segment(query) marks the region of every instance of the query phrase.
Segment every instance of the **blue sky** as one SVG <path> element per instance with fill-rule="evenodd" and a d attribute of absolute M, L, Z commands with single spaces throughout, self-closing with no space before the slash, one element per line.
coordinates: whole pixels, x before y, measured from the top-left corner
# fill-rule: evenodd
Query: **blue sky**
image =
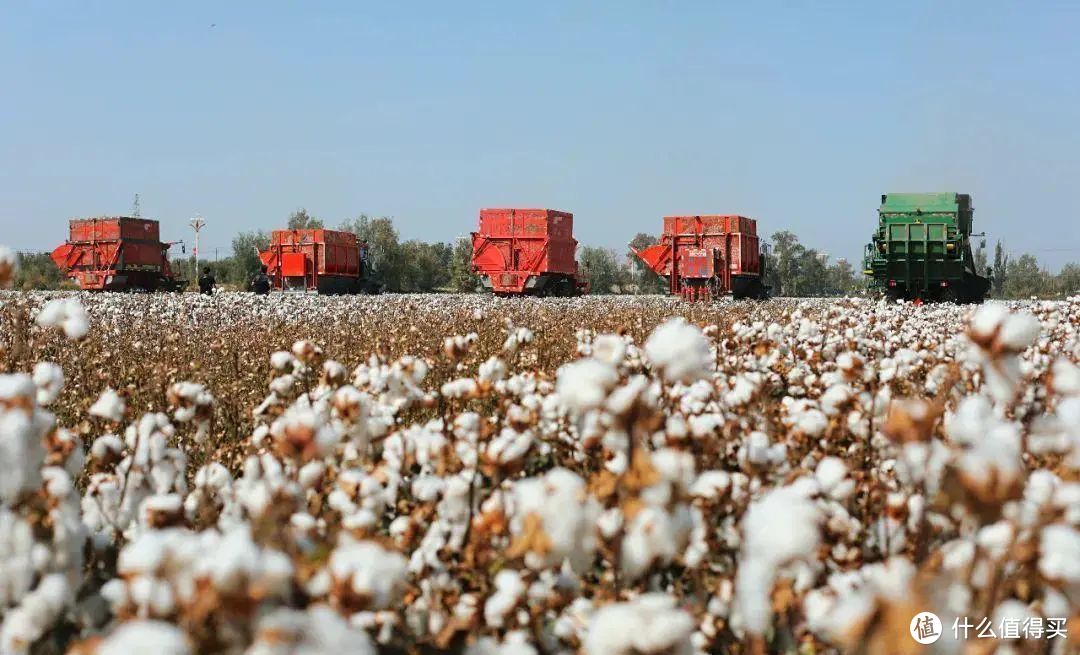
<path fill-rule="evenodd" d="M 1080 257 L 1080 131 L 1080 38 L 1080 3 L 914 2 L 897 3 L 617 1 L 475 2 L 55 2 L 6 2 L 0 10 L 0 241 L 18 249 L 48 249 L 62 241 L 70 216 L 128 213 L 134 193 L 140 193 L 143 215 L 161 219 L 168 238 L 188 238 L 187 219 L 198 211 L 207 219 L 203 251 L 227 251 L 234 232 L 280 226 L 289 212 L 301 206 L 332 224 L 361 213 L 393 215 L 403 238 L 449 240 L 474 228 L 478 208 L 485 206 L 546 206 L 575 212 L 577 238 L 585 244 L 620 247 L 638 231 L 659 232 L 661 215 L 675 213 L 741 213 L 758 219 L 761 233 L 790 228 L 808 245 L 836 256 L 858 257 L 874 225 L 880 193 L 891 191 L 956 190 L 974 194 L 977 226 L 1015 251 L 1031 251 L 1052 268 Z"/>

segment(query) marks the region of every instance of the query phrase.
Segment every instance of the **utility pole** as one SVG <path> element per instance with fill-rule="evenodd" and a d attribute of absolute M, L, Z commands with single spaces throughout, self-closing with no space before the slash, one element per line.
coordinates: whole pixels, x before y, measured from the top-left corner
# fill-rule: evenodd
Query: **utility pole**
<path fill-rule="evenodd" d="M 199 245 L 199 234 L 201 230 L 205 225 L 205 220 L 198 214 L 193 218 L 191 219 L 189 223 L 195 233 L 193 255 L 194 262 L 193 266 L 194 270 L 193 279 L 198 279 L 198 267 Z"/>

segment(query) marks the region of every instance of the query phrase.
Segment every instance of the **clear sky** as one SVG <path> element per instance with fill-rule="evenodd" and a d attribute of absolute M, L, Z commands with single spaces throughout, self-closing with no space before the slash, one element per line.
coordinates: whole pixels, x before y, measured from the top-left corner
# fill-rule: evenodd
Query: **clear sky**
<path fill-rule="evenodd" d="M 1080 84 L 1080 3 L 1026 2 L 818 2 L 566 1 L 294 2 L 271 1 L 97 2 L 4 2 L 0 13 L 0 242 L 18 249 L 48 249 L 63 241 L 68 217 L 127 213 L 139 192 L 144 216 L 160 218 L 167 238 L 190 238 L 186 220 L 198 211 L 205 217 L 204 252 L 227 251 L 234 232 L 280 226 L 290 211 L 302 206 L 331 224 L 360 213 L 392 215 L 403 238 L 449 240 L 474 228 L 478 207 L 545 206 L 574 212 L 577 238 L 585 244 L 621 247 L 638 231 L 659 232 L 661 215 L 675 213 L 739 213 L 757 218 L 763 234 L 790 228 L 808 245 L 836 256 L 858 257 L 874 225 L 881 192 L 953 190 L 974 194 L 977 226 L 1014 251 L 1031 251 L 1052 268 L 1080 257 Z"/>

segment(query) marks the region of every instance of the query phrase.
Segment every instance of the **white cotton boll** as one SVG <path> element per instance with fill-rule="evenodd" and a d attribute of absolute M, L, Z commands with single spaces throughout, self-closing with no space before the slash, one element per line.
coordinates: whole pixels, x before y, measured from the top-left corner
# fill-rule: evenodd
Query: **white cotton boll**
<path fill-rule="evenodd" d="M 1005 555 L 1013 540 L 1014 532 L 1012 524 L 1007 521 L 1001 521 L 985 526 L 979 530 L 976 536 L 976 543 L 994 559 L 999 559 Z"/>
<path fill-rule="evenodd" d="M 619 563 L 622 574 L 629 580 L 634 580 L 645 574 L 654 564 L 663 565 L 670 563 L 675 557 L 685 549 L 692 523 L 688 509 L 684 506 L 678 506 L 670 513 L 661 507 L 647 506 L 636 514 L 626 527 L 621 546 Z"/>
<path fill-rule="evenodd" d="M 814 589 L 807 593 L 803 600 L 803 608 L 808 627 L 813 631 L 820 633 L 825 632 L 830 624 L 830 616 L 837 604 L 837 600 L 834 595 L 820 589 Z"/>
<path fill-rule="evenodd" d="M 483 382 L 493 383 L 502 380 L 506 377 L 508 370 L 504 361 L 498 357 L 492 356 L 479 366 L 477 378 Z"/>
<path fill-rule="evenodd" d="M 324 605 L 315 605 L 304 611 L 285 609 L 277 609 L 259 619 L 252 645 L 245 651 L 245 655 L 342 655 L 346 653 L 358 655 L 375 655 L 376 650 L 364 628 L 352 626 L 332 609 Z"/>
<path fill-rule="evenodd" d="M 461 378 L 445 382 L 440 388 L 440 392 L 444 397 L 451 398 L 468 398 L 476 396 L 479 388 L 475 379 L 471 378 Z"/>
<path fill-rule="evenodd" d="M 692 655 L 694 649 L 691 639 L 694 629 L 694 619 L 687 613 L 677 608 L 673 597 L 660 593 L 648 593 L 626 603 L 613 603 L 599 608 L 592 616 L 582 646 L 584 655 Z"/>
<path fill-rule="evenodd" d="M 823 493 L 838 500 L 846 498 L 854 489 L 854 481 L 847 480 L 847 465 L 838 457 L 825 457 L 818 465 L 815 471 L 815 478 Z"/>
<path fill-rule="evenodd" d="M 522 631 L 512 631 L 507 634 L 504 642 L 499 648 L 498 655 L 538 655 L 538 651 L 528 642 L 529 635 Z"/>
<path fill-rule="evenodd" d="M 157 655 L 190 655 L 193 651 L 185 634 L 178 628 L 162 621 L 152 621 L 142 620 L 123 623 L 102 640 L 95 651 L 95 655 L 131 655 L 135 653 L 153 653 Z"/>
<path fill-rule="evenodd" d="M 89 408 L 89 415 L 115 422 L 122 421 L 126 407 L 125 402 L 115 390 L 111 388 L 107 388 L 99 397 L 95 403 Z"/>
<path fill-rule="evenodd" d="M 1042 506 L 1048 504 L 1054 496 L 1054 492 L 1061 482 L 1060 478 L 1051 471 L 1041 469 L 1032 472 L 1028 477 L 1024 492 L 1024 500 L 1036 506 Z"/>
<path fill-rule="evenodd" d="M 835 416 L 839 414 L 843 406 L 850 402 L 853 396 L 853 391 L 847 384 L 838 384 L 830 387 L 826 391 L 821 398 L 821 406 L 826 416 Z"/>
<path fill-rule="evenodd" d="M 729 473 L 725 471 L 706 471 L 701 473 L 690 487 L 689 492 L 692 496 L 709 500 L 717 500 L 726 494 L 731 485 L 731 477 Z"/>
<path fill-rule="evenodd" d="M 980 336 L 990 336 L 996 331 L 1008 315 L 1009 311 L 1004 304 L 997 302 L 989 302 L 982 305 L 971 318 L 970 327 L 973 333 Z"/>
<path fill-rule="evenodd" d="M 29 646 L 40 639 L 56 622 L 64 608 L 71 600 L 71 590 L 64 575 L 54 574 L 45 577 L 34 590 L 22 599 L 22 603 L 7 614 L 0 623 L 0 653 L 11 654 L 29 652 Z"/>
<path fill-rule="evenodd" d="M 623 515 L 621 509 L 614 507 L 603 511 L 597 521 L 597 526 L 601 536 L 605 539 L 611 539 L 616 535 L 623 525 Z"/>
<path fill-rule="evenodd" d="M 21 411 L 0 411 L 0 501 L 7 503 L 13 502 L 20 495 L 37 487 L 41 481 L 41 466 L 45 457 L 45 451 L 42 444 L 42 434 L 31 418 Z"/>
<path fill-rule="evenodd" d="M 964 398 L 959 404 L 955 412 L 947 416 L 945 422 L 945 427 L 951 440 L 961 444 L 976 444 L 986 432 L 989 423 L 995 422 L 992 405 L 986 397 L 978 395 L 972 395 Z"/>
<path fill-rule="evenodd" d="M 370 599 L 372 606 L 377 609 L 389 608 L 398 601 L 404 590 L 407 573 L 407 560 L 399 553 L 387 550 L 375 542 L 367 541 L 340 544 L 331 555 L 329 563 L 330 572 L 335 580 L 346 582 L 354 593 L 362 597 Z"/>
<path fill-rule="evenodd" d="M 45 406 L 49 405 L 57 399 L 64 385 L 64 375 L 60 366 L 51 362 L 40 362 L 35 365 L 33 372 L 33 381 L 37 389 L 36 399 L 39 404 Z"/>
<path fill-rule="evenodd" d="M 1055 524 L 1043 528 L 1041 532 L 1039 570 L 1047 579 L 1063 581 L 1071 584 L 1080 583 L 1080 533 L 1073 527 L 1061 524 Z"/>
<path fill-rule="evenodd" d="M 117 570 L 122 574 L 152 574 L 163 566 L 169 550 L 170 543 L 177 541 L 185 534 L 190 534 L 174 528 L 166 530 L 153 530 L 144 532 L 136 539 L 128 544 L 121 550 L 118 560 Z"/>
<path fill-rule="evenodd" d="M 1002 324 L 998 338 L 999 342 L 1015 351 L 1021 351 L 1031 345 L 1038 336 L 1041 330 L 1041 325 L 1037 318 L 1027 313 L 1010 314 Z"/>
<path fill-rule="evenodd" d="M 574 570 L 580 572 L 592 565 L 596 544 L 595 528 L 601 507 L 594 498 L 586 493 L 586 482 L 573 472 L 563 468 L 555 468 L 538 478 L 528 478 L 514 483 L 515 515 L 510 525 L 512 534 L 519 537 L 525 529 L 525 520 L 530 516 L 539 519 L 541 528 L 548 540 L 546 551 L 542 553 L 530 552 L 525 559 L 529 568 L 546 569 L 568 561 Z"/>
<path fill-rule="evenodd" d="M 601 406 L 608 394 L 618 382 L 618 375 L 613 367 L 594 359 L 582 359 L 562 366 L 557 370 L 556 392 L 565 406 L 579 413 Z"/>
<path fill-rule="evenodd" d="M 46 303 L 38 313 L 35 318 L 36 323 L 40 326 L 45 327 L 53 327 L 58 325 L 66 318 L 66 305 L 63 299 L 53 299 Z"/>
<path fill-rule="evenodd" d="M 627 352 L 627 344 L 624 338 L 614 334 L 605 334 L 597 336 L 593 341 L 592 346 L 592 357 L 597 360 L 612 366 L 618 366 L 622 364 Z"/>
<path fill-rule="evenodd" d="M 270 363 L 272 368 L 278 371 L 292 371 L 298 363 L 296 359 L 292 353 L 288 351 L 276 351 L 270 355 Z"/>
<path fill-rule="evenodd" d="M 693 484 L 696 474 L 694 457 L 690 453 L 672 448 L 666 448 L 653 452 L 650 458 L 652 465 L 660 475 L 662 480 L 670 484 L 673 489 L 680 491 L 685 491 Z"/>
<path fill-rule="evenodd" d="M 92 458 L 99 461 L 112 456 L 118 457 L 124 450 L 124 443 L 118 436 L 111 434 L 107 434 L 95 439 L 91 447 L 91 454 Z"/>
<path fill-rule="evenodd" d="M 1080 395 L 1080 367 L 1064 358 L 1059 358 L 1053 364 L 1051 370 L 1051 385 L 1055 392 L 1061 395 L 1068 396 L 1076 396 Z"/>
<path fill-rule="evenodd" d="M 278 396 L 288 396 L 292 391 L 296 384 L 296 378 L 291 374 L 284 374 L 273 379 L 269 384 L 269 390 Z"/>
<path fill-rule="evenodd" d="M 987 426 L 987 430 L 978 441 L 974 442 L 971 447 L 959 456 L 958 465 L 963 474 L 972 480 L 988 483 L 993 480 L 997 484 L 1007 484 L 1022 475 L 1024 466 L 1021 456 L 1021 439 L 1018 427 L 1014 424 L 1001 422 Z"/>
<path fill-rule="evenodd" d="M 670 382 L 690 382 L 707 377 L 713 365 L 713 358 L 708 340 L 698 327 L 689 324 L 681 316 L 669 320 L 655 329 L 645 343 L 645 354 L 664 379 Z"/>
<path fill-rule="evenodd" d="M 874 595 L 867 590 L 857 590 L 844 594 L 839 598 L 829 598 L 823 601 L 820 596 L 815 602 L 820 605 L 816 607 L 807 607 L 808 616 L 811 611 L 816 616 L 810 626 L 812 630 L 830 639 L 840 639 L 847 635 L 854 628 L 865 624 L 877 606 Z M 806 601 L 810 600 L 809 593 Z"/>
<path fill-rule="evenodd" d="M 78 299 L 69 297 L 50 300 L 37 315 L 36 322 L 43 327 L 59 327 L 70 340 L 81 340 L 89 331 L 89 319 L 85 309 Z"/>
<path fill-rule="evenodd" d="M 635 375 L 628 380 L 626 384 L 615 389 L 607 399 L 605 406 L 608 411 L 617 415 L 621 415 L 631 410 L 636 403 L 645 398 L 647 403 L 651 404 L 653 400 L 648 394 L 649 381 L 644 375 Z"/>
<path fill-rule="evenodd" d="M 746 404 L 752 399 L 754 394 L 757 390 L 757 384 L 745 376 L 739 376 L 735 381 L 734 385 L 731 390 L 725 394 L 723 398 L 726 405 L 730 407 L 740 407 Z"/>
<path fill-rule="evenodd" d="M 526 587 L 518 572 L 510 569 L 502 569 L 496 575 L 494 581 L 496 590 L 486 601 L 484 605 L 484 618 L 488 626 L 495 627 L 502 627 L 505 619 L 523 597 Z"/>
<path fill-rule="evenodd" d="M 807 436 L 813 438 L 821 437 L 828 425 L 827 417 L 820 410 L 814 409 L 806 409 L 795 416 L 794 427 Z"/>
<path fill-rule="evenodd" d="M 326 471 L 326 465 L 319 461 L 311 461 L 304 465 L 300 470 L 298 474 L 298 481 L 303 489 L 314 489 L 322 480 Z"/>
<path fill-rule="evenodd" d="M 275 594 L 283 591 L 292 575 L 293 567 L 290 559 L 281 552 L 262 548 L 253 542 L 248 526 L 242 526 L 231 530 L 221 536 L 213 535 L 212 542 L 213 555 L 200 560 L 195 568 L 198 572 L 209 576 L 218 590 L 227 593 L 239 593 L 248 585 L 258 586 L 264 593 Z M 213 533 L 202 533 L 201 536 Z"/>
<path fill-rule="evenodd" d="M 764 634 L 771 616 L 770 594 L 776 577 L 776 569 L 782 564 L 811 555 L 820 542 L 819 526 L 823 518 L 818 507 L 802 492 L 790 486 L 775 489 L 751 504 L 743 521 L 744 540 L 736 584 L 737 595 L 742 615 L 748 629 L 756 634 Z"/>
<path fill-rule="evenodd" d="M 784 444 L 771 444 L 768 435 L 763 432 L 756 431 L 751 433 L 740 447 L 738 454 L 740 462 L 754 466 L 763 467 L 776 465 L 784 461 L 786 457 L 786 448 Z"/>
<path fill-rule="evenodd" d="M 516 462 L 526 455 L 534 444 L 534 439 L 531 431 L 518 432 L 512 428 L 506 426 L 497 437 L 490 442 L 484 452 L 484 456 L 489 460 L 503 465 Z"/>
<path fill-rule="evenodd" d="M 6 401 L 6 404 L 15 405 L 17 401 L 29 402 L 36 396 L 36 388 L 31 377 L 24 374 L 0 374 L 0 401 Z"/>
<path fill-rule="evenodd" d="M 433 502 L 439 499 L 446 487 L 446 482 L 443 478 L 433 475 L 421 475 L 414 479 L 411 486 L 411 492 L 414 498 L 421 502 Z"/>

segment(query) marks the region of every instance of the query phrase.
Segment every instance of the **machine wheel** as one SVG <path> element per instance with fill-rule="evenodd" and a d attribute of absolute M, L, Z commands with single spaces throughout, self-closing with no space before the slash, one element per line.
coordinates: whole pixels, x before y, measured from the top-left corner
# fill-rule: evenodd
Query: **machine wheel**
<path fill-rule="evenodd" d="M 961 304 L 961 298 L 958 292 L 952 285 L 942 290 L 940 298 L 941 302 L 956 304 Z"/>

